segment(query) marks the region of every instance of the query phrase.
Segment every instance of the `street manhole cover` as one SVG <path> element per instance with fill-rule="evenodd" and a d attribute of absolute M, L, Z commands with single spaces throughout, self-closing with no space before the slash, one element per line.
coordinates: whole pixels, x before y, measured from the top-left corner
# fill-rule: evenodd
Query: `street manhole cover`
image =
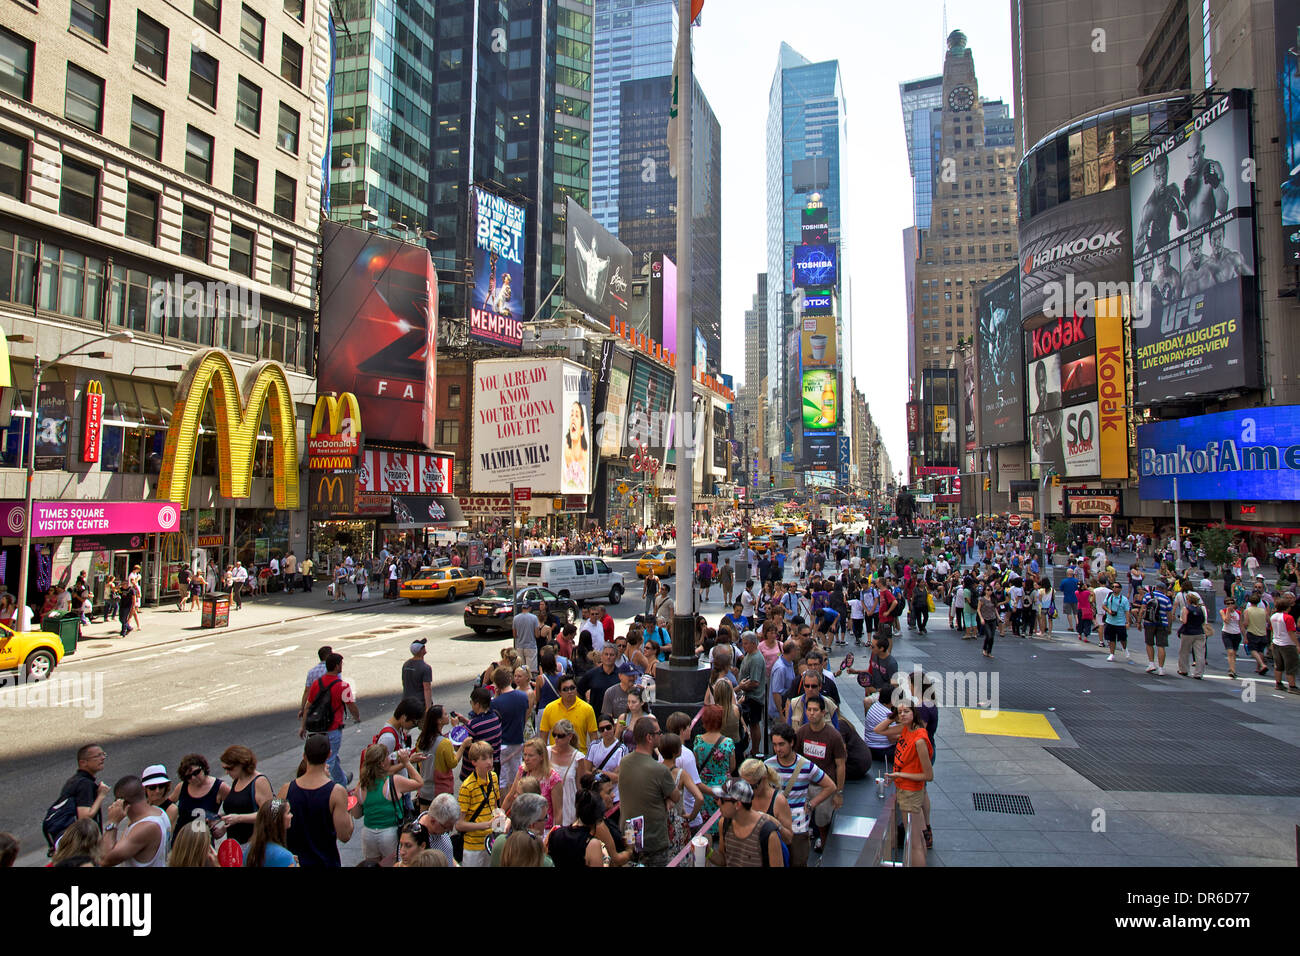
<path fill-rule="evenodd" d="M 1030 798 L 1025 795 L 973 792 L 974 807 L 977 811 L 1031 815 L 1035 814 Z"/>
<path fill-rule="evenodd" d="M 377 635 L 369 633 L 365 633 L 363 634 L 344 636 L 342 639 L 346 641 L 353 641 L 372 638 L 376 637 Z"/>
<path fill-rule="evenodd" d="M 86 644 L 85 646 L 90 649 L 102 649 L 111 648 L 115 645 L 108 643 L 98 643 L 94 644 Z"/>

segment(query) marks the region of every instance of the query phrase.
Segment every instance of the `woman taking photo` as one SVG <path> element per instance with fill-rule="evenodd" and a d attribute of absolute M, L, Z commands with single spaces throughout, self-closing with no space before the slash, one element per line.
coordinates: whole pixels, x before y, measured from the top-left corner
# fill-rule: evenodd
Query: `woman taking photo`
<path fill-rule="evenodd" d="M 631 862 L 633 851 L 626 847 L 619 824 L 618 806 L 614 800 L 614 782 L 606 773 L 598 772 L 584 776 L 580 782 L 581 788 L 594 794 L 600 802 L 602 818 L 593 831 L 601 841 L 609 857 L 611 866 L 624 866 Z"/>
<path fill-rule="evenodd" d="M 933 779 L 932 758 L 932 746 L 919 713 L 909 697 L 896 706 L 889 717 L 881 721 L 874 729 L 875 734 L 886 735 L 892 728 L 898 732 L 894 758 L 894 770 L 884 775 L 896 785 L 896 804 L 900 813 L 904 813 L 913 832 L 911 865 L 917 867 L 926 865 L 926 851 L 932 843 L 932 834 L 925 818 L 927 799 L 924 785 Z M 924 840 L 914 839 L 919 830 Z"/>
<path fill-rule="evenodd" d="M 547 828 L 557 825 L 557 821 L 562 819 L 564 790 L 562 776 L 550 766 L 549 751 L 543 739 L 539 737 L 524 741 L 519 771 L 503 799 L 502 809 L 508 815 L 521 791 L 522 780 L 533 779 L 539 786 L 539 792 L 547 802 L 548 807 L 546 821 Z M 557 724 L 557 741 L 559 728 Z"/>
<path fill-rule="evenodd" d="M 226 826 L 228 836 L 247 848 L 252 837 L 259 808 L 272 799 L 273 790 L 269 780 L 265 775 L 256 773 L 257 760 L 252 751 L 247 747 L 237 745 L 227 748 L 221 755 L 221 765 L 231 779 L 230 790 L 222 805 L 222 821 Z"/>
<path fill-rule="evenodd" d="M 250 868 L 280 868 L 297 866 L 297 861 L 286 845 L 286 833 L 292 822 L 292 815 L 288 801 L 273 797 L 262 804 L 255 815 L 252 837 L 242 866 Z"/>
<path fill-rule="evenodd" d="M 364 752 L 355 803 L 349 811 L 353 817 L 363 820 L 362 847 L 365 860 L 377 862 L 381 866 L 391 866 L 396 857 L 399 829 L 403 815 L 402 796 L 421 787 L 423 778 L 411 762 L 409 749 L 398 750 L 395 755 L 396 763 L 390 762 L 387 746 L 373 743 Z M 405 770 L 408 776 L 393 775 L 399 770 Z"/>
<path fill-rule="evenodd" d="M 458 748 L 442 733 L 448 721 L 442 705 L 433 705 L 426 711 L 416 745 L 416 751 L 425 755 L 421 769 L 422 782 L 415 800 L 417 807 L 422 810 L 427 809 L 437 795 L 447 793 L 456 795 L 454 771 L 471 739 L 467 737 Z"/>
<path fill-rule="evenodd" d="M 590 772 L 590 767 L 583 752 L 575 748 L 576 732 L 571 720 L 563 719 L 556 723 L 551 733 L 555 743 L 548 748 L 550 766 L 560 775 L 560 782 L 557 786 L 561 793 L 561 815 L 557 822 L 562 826 L 567 826 L 575 820 L 575 801 L 578 781 L 583 774 Z"/>
<path fill-rule="evenodd" d="M 1222 625 L 1222 641 L 1228 661 L 1228 675 L 1231 680 L 1236 678 L 1235 666 L 1237 653 L 1240 647 L 1242 636 L 1241 628 L 1242 620 L 1241 611 L 1237 608 L 1234 597 L 1227 597 L 1224 602 L 1224 607 L 1219 611 Z"/>

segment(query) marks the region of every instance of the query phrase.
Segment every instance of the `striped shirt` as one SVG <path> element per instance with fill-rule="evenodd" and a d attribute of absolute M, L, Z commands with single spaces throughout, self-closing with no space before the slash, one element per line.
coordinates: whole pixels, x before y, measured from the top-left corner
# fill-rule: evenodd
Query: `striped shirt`
<path fill-rule="evenodd" d="M 1160 591 L 1155 591 L 1144 599 L 1142 603 L 1145 616 L 1145 611 L 1148 604 L 1152 602 L 1156 603 L 1159 609 L 1159 627 L 1168 627 L 1170 623 L 1170 616 L 1172 612 L 1172 603 L 1166 594 Z"/>
<path fill-rule="evenodd" d="M 764 761 L 766 765 L 775 769 L 780 778 L 776 789 L 786 794 L 787 801 L 792 809 L 803 808 L 807 802 L 809 786 L 813 784 L 819 784 L 825 776 L 823 771 L 806 758 L 798 757 L 794 763 L 787 767 L 782 765 L 775 756 Z M 799 771 L 798 779 L 793 783 L 789 783 L 797 766 Z"/>
<path fill-rule="evenodd" d="M 475 823 L 487 822 L 492 816 L 500 801 L 500 794 L 497 773 L 492 773 L 488 782 L 482 781 L 475 775 L 464 781 L 459 790 L 459 805 L 462 817 L 466 822 Z M 464 835 L 464 851 L 479 851 L 484 849 L 488 830 L 468 831 Z"/>
<path fill-rule="evenodd" d="M 493 770 L 500 772 L 502 729 L 501 720 L 498 714 L 490 710 L 484 713 L 472 715 L 466 727 L 472 740 L 487 741 L 493 747 Z M 462 761 L 461 780 L 465 780 L 474 773 L 473 764 L 466 758 Z"/>

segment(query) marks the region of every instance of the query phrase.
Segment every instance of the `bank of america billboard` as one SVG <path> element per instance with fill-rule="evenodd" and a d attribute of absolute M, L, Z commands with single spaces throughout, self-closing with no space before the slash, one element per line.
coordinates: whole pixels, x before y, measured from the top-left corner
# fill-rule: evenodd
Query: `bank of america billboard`
<path fill-rule="evenodd" d="M 1251 159 L 1249 97 L 1247 91 L 1234 91 L 1217 99 L 1191 119 L 1174 127 L 1132 162 L 1130 179 L 1131 213 L 1134 231 L 1134 279 L 1143 294 L 1135 305 L 1132 323 L 1135 401 L 1142 405 L 1261 386 L 1257 310 L 1252 176 L 1242 175 Z"/>
<path fill-rule="evenodd" d="M 1136 431 L 1140 499 L 1145 500 L 1173 500 L 1173 479 L 1177 478 L 1179 500 L 1300 501 L 1300 406 L 1269 406 L 1170 420 L 1139 426 Z"/>

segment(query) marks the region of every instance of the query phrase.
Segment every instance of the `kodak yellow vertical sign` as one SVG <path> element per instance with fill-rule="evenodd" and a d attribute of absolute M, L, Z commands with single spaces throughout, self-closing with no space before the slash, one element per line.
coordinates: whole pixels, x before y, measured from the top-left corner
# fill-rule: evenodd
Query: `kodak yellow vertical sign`
<path fill-rule="evenodd" d="M 1123 479 L 1128 477 L 1128 408 L 1123 311 L 1123 302 L 1120 296 L 1095 299 L 1099 418 L 1100 422 L 1100 478 L 1105 479 Z"/>

